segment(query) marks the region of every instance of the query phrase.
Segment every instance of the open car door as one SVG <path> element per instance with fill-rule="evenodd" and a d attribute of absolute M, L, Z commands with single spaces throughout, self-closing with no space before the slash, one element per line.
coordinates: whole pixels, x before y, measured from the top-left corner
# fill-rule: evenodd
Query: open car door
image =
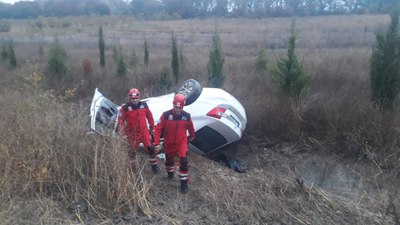
<path fill-rule="evenodd" d="M 90 109 L 90 113 L 91 129 L 100 134 L 105 136 L 109 136 L 114 135 L 117 131 L 117 120 L 120 106 L 113 103 L 107 98 L 96 88 L 92 101 Z"/>

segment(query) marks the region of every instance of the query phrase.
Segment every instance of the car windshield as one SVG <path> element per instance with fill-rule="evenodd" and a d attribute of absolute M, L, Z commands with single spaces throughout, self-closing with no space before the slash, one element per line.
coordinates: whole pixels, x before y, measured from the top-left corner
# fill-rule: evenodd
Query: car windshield
<path fill-rule="evenodd" d="M 100 94 L 95 93 L 99 96 L 97 98 L 93 100 L 94 102 L 92 104 L 92 109 L 95 115 L 92 117 L 92 121 L 91 123 L 92 129 L 96 131 L 101 134 L 106 135 L 108 136 L 113 134 L 116 124 L 115 122 L 118 115 L 118 105 L 115 104 Z"/>
<path fill-rule="evenodd" d="M 197 148 L 202 150 L 205 154 L 208 154 L 215 150 L 227 144 L 227 140 L 219 133 L 213 129 L 207 126 L 204 127 L 200 129 L 201 130 L 196 131 L 196 135 L 195 139 L 190 143 Z"/>

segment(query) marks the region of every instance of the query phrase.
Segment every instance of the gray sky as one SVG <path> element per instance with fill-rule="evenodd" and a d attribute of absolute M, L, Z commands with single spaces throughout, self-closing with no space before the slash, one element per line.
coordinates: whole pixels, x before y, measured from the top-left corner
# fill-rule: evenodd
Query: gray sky
<path fill-rule="evenodd" d="M 20 1 L 18 0 L 0 0 L 0 2 L 7 3 L 14 3 Z M 31 0 L 27 0 L 29 1 L 31 1 Z M 24 0 L 26 1 L 28 1 L 26 0 Z"/>

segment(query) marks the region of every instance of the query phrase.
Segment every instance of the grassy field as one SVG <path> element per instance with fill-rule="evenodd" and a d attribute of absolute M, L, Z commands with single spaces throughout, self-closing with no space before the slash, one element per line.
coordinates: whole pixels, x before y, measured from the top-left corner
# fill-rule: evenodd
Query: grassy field
<path fill-rule="evenodd" d="M 355 15 L 349 16 L 304 17 L 295 19 L 298 34 L 296 52 L 306 71 L 312 78 L 308 96 L 304 98 L 302 107 L 294 107 L 277 94 L 270 77 L 278 59 L 285 56 L 290 30 L 291 18 L 246 19 L 218 19 L 163 21 L 142 21 L 131 17 L 43 18 L 32 20 L 10 20 L 11 31 L 0 33 L 0 44 L 6 45 L 12 40 L 17 60 L 17 68 L 12 68 L 7 61 L 0 61 L 0 141 L 0 224 L 400 224 L 399 173 L 400 169 L 398 105 L 391 112 L 381 113 L 372 106 L 370 99 L 369 60 L 375 41 L 375 33 L 386 28 L 389 22 L 389 15 Z M 126 159 L 127 144 L 121 139 L 89 135 L 89 105 L 95 87 L 100 87 L 115 103 L 124 103 L 129 88 L 138 87 L 145 97 L 161 94 L 160 79 L 165 67 L 171 68 L 171 36 L 173 31 L 184 57 L 179 81 L 194 77 L 204 86 L 207 82 L 207 65 L 212 36 L 216 29 L 220 35 L 225 56 L 224 72 L 227 78 L 224 88 L 240 100 L 245 106 L 249 122 L 242 141 L 227 148 L 227 152 L 240 159 L 249 168 L 246 174 L 235 173 L 222 164 L 194 154 L 190 155 L 191 188 L 187 196 L 178 193 L 178 180 L 168 181 L 165 174 L 152 175 L 145 155 L 140 153 L 136 168 L 130 170 Z M 67 52 L 67 73 L 58 81 L 47 69 L 49 50 L 56 37 Z M 118 77 L 112 56 L 114 46 L 120 46 L 127 60 L 136 52 L 138 64 L 129 66 L 126 76 Z M 106 50 L 106 67 L 99 66 L 98 28 L 101 23 L 103 27 Z M 260 72 L 254 69 L 259 49 L 266 50 L 268 71 Z M 143 64 L 143 46 L 145 41 L 149 44 L 150 62 L 148 67 Z M 88 59 L 91 65 L 90 74 L 84 74 L 82 63 Z M 79 202 L 82 206 L 79 211 L 71 209 L 73 202 Z"/>

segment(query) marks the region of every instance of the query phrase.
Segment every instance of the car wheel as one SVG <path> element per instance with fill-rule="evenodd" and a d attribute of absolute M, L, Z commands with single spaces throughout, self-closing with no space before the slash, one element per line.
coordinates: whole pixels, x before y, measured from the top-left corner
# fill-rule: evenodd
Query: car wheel
<path fill-rule="evenodd" d="M 183 94 L 185 97 L 186 102 L 185 105 L 189 105 L 193 103 L 200 95 L 202 90 L 202 87 L 198 81 L 194 79 L 187 79 L 183 84 L 178 90 L 177 93 Z"/>

